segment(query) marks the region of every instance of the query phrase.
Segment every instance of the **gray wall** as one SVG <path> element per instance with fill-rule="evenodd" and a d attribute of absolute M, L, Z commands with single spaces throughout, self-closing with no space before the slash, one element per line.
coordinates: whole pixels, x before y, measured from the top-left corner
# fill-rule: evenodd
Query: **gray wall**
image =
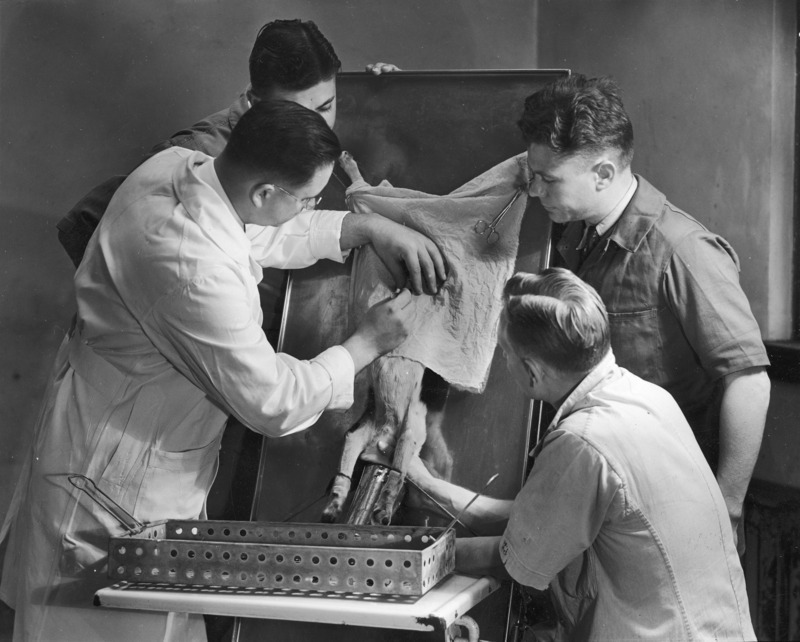
<path fill-rule="evenodd" d="M 391 61 L 406 69 L 477 69 L 566 67 L 589 74 L 611 74 L 621 82 L 638 136 L 635 166 L 674 201 L 726 236 L 738 250 L 743 264 L 742 280 L 766 336 L 785 339 L 790 331 L 791 180 L 793 127 L 795 3 L 781 0 L 558 0 L 413 0 L 282 0 L 278 1 L 232 0 L 42 0 L 0 3 L 0 215 L 5 229 L 0 238 L 0 365 L 0 516 L 4 513 L 20 453 L 35 417 L 53 356 L 71 316 L 71 265 L 57 244 L 54 223 L 89 188 L 112 173 L 127 172 L 144 150 L 179 128 L 229 104 L 247 81 L 246 59 L 258 26 L 279 16 L 314 19 L 336 48 L 346 70 L 359 70 L 366 62 Z"/>
<path fill-rule="evenodd" d="M 672 201 L 730 240 L 742 261 L 741 279 L 764 335 L 772 339 L 789 337 L 793 181 L 796 2 L 753 0 L 626 0 L 608 1 L 574 0 L 539 2 L 539 65 L 566 66 L 589 75 L 604 74 L 616 77 L 623 89 L 626 106 L 634 123 L 636 146 L 634 169 L 644 175 Z"/>

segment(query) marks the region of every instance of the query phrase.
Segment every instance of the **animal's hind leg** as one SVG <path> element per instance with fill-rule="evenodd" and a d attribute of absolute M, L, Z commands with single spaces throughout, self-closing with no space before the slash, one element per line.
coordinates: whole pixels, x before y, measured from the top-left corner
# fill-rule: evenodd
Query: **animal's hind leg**
<path fill-rule="evenodd" d="M 450 390 L 450 385 L 440 376 L 431 370 L 426 369 L 423 376 L 420 394 L 420 399 L 425 405 L 427 410 L 426 421 L 426 438 L 421 451 L 421 457 L 436 476 L 447 481 L 451 479 L 453 467 L 453 457 L 444 436 L 442 428 L 446 404 Z"/>
<path fill-rule="evenodd" d="M 364 180 L 361 174 L 356 161 L 348 151 L 343 151 L 339 158 L 339 163 L 352 182 Z"/>
<path fill-rule="evenodd" d="M 370 410 L 347 433 L 337 473 L 333 481 L 328 500 L 321 517 L 321 522 L 333 523 L 337 521 L 340 516 L 351 487 L 351 480 L 355 466 L 359 457 L 373 437 L 375 430 L 374 418 Z"/>
<path fill-rule="evenodd" d="M 420 456 L 435 476 L 446 481 L 450 481 L 454 464 L 454 460 L 442 431 L 443 413 L 434 413 L 428 412 L 426 440 L 422 448 Z"/>
<path fill-rule="evenodd" d="M 422 402 L 416 400 L 411 402 L 406 415 L 406 422 L 396 445 L 393 460 L 393 468 L 400 474 L 390 474 L 375 504 L 372 519 L 373 523 L 384 525 L 389 525 L 396 509 L 405 478 L 405 474 L 413 457 L 418 455 L 426 437 L 426 408 Z"/>

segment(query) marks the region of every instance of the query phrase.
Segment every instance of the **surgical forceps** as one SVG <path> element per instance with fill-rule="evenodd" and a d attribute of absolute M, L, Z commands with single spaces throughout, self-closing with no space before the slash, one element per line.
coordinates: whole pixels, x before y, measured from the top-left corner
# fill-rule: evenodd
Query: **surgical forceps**
<path fill-rule="evenodd" d="M 499 214 L 489 223 L 483 220 L 479 220 L 473 227 L 474 232 L 480 235 L 486 235 L 487 244 L 492 245 L 499 240 L 500 235 L 496 228 L 500 223 L 502 219 L 525 189 L 519 187 L 515 194 Z"/>

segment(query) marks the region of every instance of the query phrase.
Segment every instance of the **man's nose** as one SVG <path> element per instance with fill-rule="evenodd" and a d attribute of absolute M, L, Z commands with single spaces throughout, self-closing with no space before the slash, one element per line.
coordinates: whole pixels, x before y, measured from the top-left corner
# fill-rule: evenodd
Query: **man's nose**
<path fill-rule="evenodd" d="M 534 177 L 529 181 L 528 186 L 527 192 L 530 197 L 536 198 L 541 197 L 542 193 L 542 181 L 538 177 Z"/>

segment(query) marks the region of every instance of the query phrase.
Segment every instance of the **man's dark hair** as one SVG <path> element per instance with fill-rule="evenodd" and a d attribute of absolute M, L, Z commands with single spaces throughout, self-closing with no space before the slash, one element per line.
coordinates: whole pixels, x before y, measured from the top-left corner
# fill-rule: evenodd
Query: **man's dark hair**
<path fill-rule="evenodd" d="M 537 144 L 546 146 L 558 155 L 568 155 L 597 152 L 609 148 L 619 150 L 624 167 L 629 165 L 633 156 L 633 126 L 623 106 L 618 85 L 608 77 L 587 78 L 579 73 L 555 81 L 526 98 L 523 115 L 517 123 L 527 145 Z"/>
<path fill-rule="evenodd" d="M 599 364 L 610 348 L 610 334 L 606 309 L 596 290 L 565 268 L 548 268 L 537 274 L 518 272 L 506 283 L 504 290 L 504 311 L 507 335 L 520 358 L 531 356 L 562 372 L 575 374 L 586 373 Z"/>
<path fill-rule="evenodd" d="M 280 100 L 267 100 L 258 102 L 243 114 L 232 131 L 229 141 L 223 153 L 227 160 L 242 170 L 267 177 L 271 180 L 280 179 L 290 186 L 300 186 L 311 180 L 318 169 L 335 162 L 342 151 L 338 138 L 319 114 L 293 102 Z"/>
<path fill-rule="evenodd" d="M 273 89 L 301 91 L 334 77 L 341 68 L 341 64 L 331 44 L 321 33 L 313 21 L 292 20 L 276 20 L 263 26 L 257 36 L 249 60 L 250 81 L 253 93 L 260 99 L 268 98 Z"/>

